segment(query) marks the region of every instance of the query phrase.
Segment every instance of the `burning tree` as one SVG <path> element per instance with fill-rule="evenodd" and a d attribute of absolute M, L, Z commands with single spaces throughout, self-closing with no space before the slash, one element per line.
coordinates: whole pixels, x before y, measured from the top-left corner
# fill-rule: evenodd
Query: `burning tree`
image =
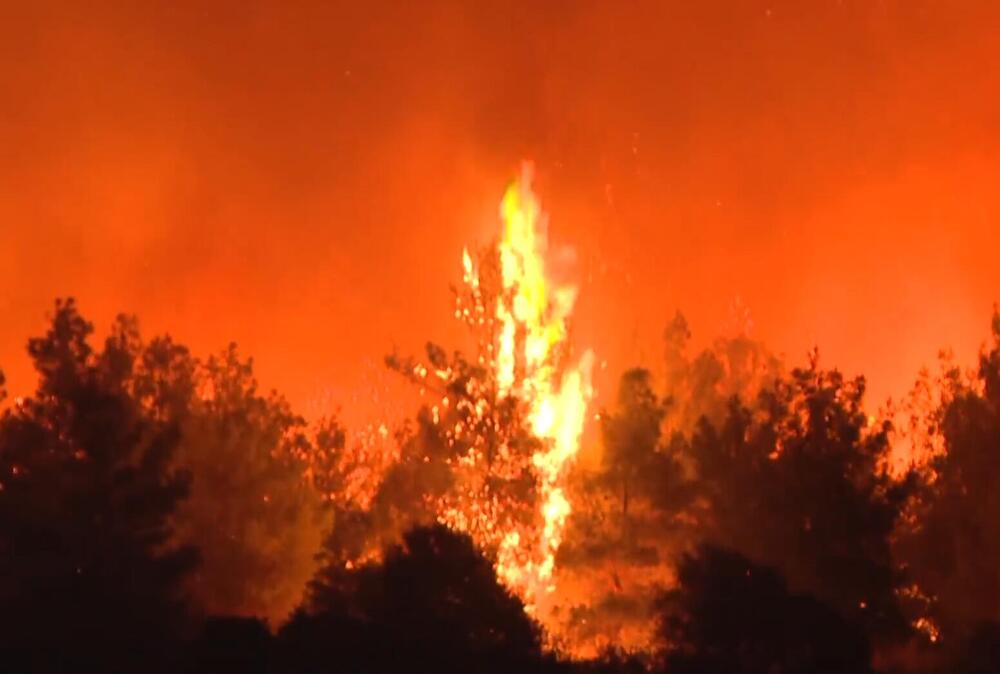
<path fill-rule="evenodd" d="M 387 363 L 436 399 L 418 417 L 417 430 L 403 446 L 401 459 L 442 468 L 447 476 L 423 497 L 423 506 L 440 522 L 469 535 L 495 560 L 498 578 L 523 599 L 529 611 L 544 621 L 555 588 L 556 556 L 572 506 L 566 488 L 567 473 L 578 451 L 589 398 L 591 354 L 573 361 L 568 345 L 569 317 L 576 297 L 575 287 L 555 284 L 546 274 L 547 221 L 532 190 L 532 168 L 526 164 L 521 176 L 505 193 L 499 210 L 504 229 L 497 244 L 474 257 L 466 250 L 463 255 L 464 287 L 456 292 L 456 317 L 468 325 L 477 347 L 472 360 L 429 344 L 425 361 L 394 356 Z"/>

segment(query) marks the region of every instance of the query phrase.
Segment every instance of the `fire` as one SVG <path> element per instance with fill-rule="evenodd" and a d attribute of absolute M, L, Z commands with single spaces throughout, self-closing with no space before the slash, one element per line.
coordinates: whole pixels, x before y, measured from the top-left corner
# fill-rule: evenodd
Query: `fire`
<path fill-rule="evenodd" d="M 494 558 L 498 579 L 523 600 L 526 608 L 548 630 L 551 645 L 561 637 L 560 613 L 567 596 L 556 587 L 568 588 L 569 577 L 558 578 L 557 557 L 573 507 L 568 479 L 579 450 L 592 391 L 590 374 L 594 356 L 588 351 L 575 359 L 569 347 L 569 321 L 578 292 L 574 286 L 556 281 L 548 266 L 547 220 L 532 189 L 532 167 L 527 163 L 518 179 L 507 188 L 500 205 L 501 231 L 495 246 L 477 256 L 464 249 L 462 257 L 464 288 L 457 291 L 455 316 L 468 326 L 477 340 L 476 358 L 469 360 L 457 353 L 451 358 L 439 347 L 428 345 L 428 364 L 391 356 L 388 364 L 419 386 L 419 391 L 439 394 L 436 403 L 427 406 L 425 420 L 436 429 L 426 445 L 422 439 L 413 446 L 424 463 L 445 462 L 448 486 L 424 496 L 424 505 L 445 525 L 470 535 L 480 548 Z"/>
<path fill-rule="evenodd" d="M 469 291 L 477 300 L 475 309 L 457 312 L 472 325 L 490 325 L 486 359 L 480 359 L 490 373 L 496 401 L 513 399 L 524 406 L 528 430 L 539 441 L 526 466 L 534 481 L 536 501 L 533 532 L 490 519 L 476 523 L 477 517 L 492 518 L 497 504 L 475 503 L 445 512 L 442 519 L 454 527 L 474 533 L 484 532 L 495 539 L 498 577 L 522 598 L 529 610 L 537 615 L 545 600 L 555 589 L 555 559 L 572 506 L 565 492 L 566 475 L 579 450 L 589 400 L 592 395 L 590 378 L 593 356 L 588 350 L 576 363 L 567 363 L 568 322 L 577 294 L 575 287 L 553 282 L 546 270 L 547 220 L 532 189 L 532 167 L 526 164 L 519 179 L 508 186 L 499 210 L 503 228 L 498 247 L 499 291 L 487 300 L 481 290 L 481 272 L 466 249 L 463 254 L 464 280 Z M 510 449 L 505 444 L 500 454 Z"/>

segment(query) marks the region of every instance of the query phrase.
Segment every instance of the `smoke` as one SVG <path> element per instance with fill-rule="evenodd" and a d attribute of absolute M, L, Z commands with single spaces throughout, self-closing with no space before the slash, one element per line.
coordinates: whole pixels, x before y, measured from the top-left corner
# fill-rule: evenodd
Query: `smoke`
<path fill-rule="evenodd" d="M 947 343 L 969 358 L 978 344 L 978 321 L 992 299 L 989 251 L 995 250 L 997 155 L 992 123 L 997 108 L 993 3 L 972 1 L 959 8 L 904 3 L 803 6 L 793 2 L 699 3 L 511 3 L 496 7 L 441 1 L 420 7 L 316 3 L 195 6 L 109 3 L 84 9 L 58 2 L 3 8 L 0 143 L 0 264 L 6 273 L 0 300 L 6 326 L 0 344 L 12 395 L 27 393 L 33 383 L 19 337 L 39 331 L 50 297 L 74 293 L 102 326 L 120 309 L 140 313 L 152 332 L 170 331 L 200 353 L 234 339 L 257 358 L 258 371 L 300 409 L 313 408 L 330 382 L 349 422 L 374 416 L 368 400 L 349 400 L 366 382 L 373 347 L 416 351 L 425 338 L 451 343 L 445 290 L 462 244 L 491 234 L 496 192 L 523 156 L 534 157 L 557 239 L 574 242 L 585 273 L 576 330 L 609 364 L 608 373 L 655 360 L 663 311 L 682 305 L 707 335 L 721 331 L 732 298 L 740 295 L 755 312 L 757 335 L 779 353 L 801 354 L 820 336 L 829 359 L 851 371 L 867 372 L 876 398 L 904 391 L 911 373 Z M 614 391 L 610 373 L 597 382 L 599 391 Z"/>

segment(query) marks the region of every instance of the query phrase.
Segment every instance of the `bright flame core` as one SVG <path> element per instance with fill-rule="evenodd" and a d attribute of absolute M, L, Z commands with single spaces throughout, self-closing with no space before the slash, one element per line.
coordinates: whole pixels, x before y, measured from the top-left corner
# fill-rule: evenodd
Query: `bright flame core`
<path fill-rule="evenodd" d="M 501 291 L 496 296 L 494 315 L 496 332 L 488 364 L 495 382 L 497 399 L 514 398 L 524 405 L 531 433 L 540 441 L 540 448 L 532 454 L 529 466 L 535 480 L 537 504 L 534 536 L 524 536 L 515 528 L 497 535 L 497 570 L 499 578 L 523 599 L 529 610 L 537 614 L 543 607 L 545 597 L 554 591 L 555 557 L 572 507 L 564 488 L 567 472 L 579 450 L 588 402 L 592 395 L 590 374 L 593 358 L 589 351 L 573 365 L 565 363 L 568 320 L 576 298 L 576 287 L 554 283 L 546 273 L 547 221 L 532 190 L 532 167 L 526 163 L 520 179 L 510 185 L 501 202 L 502 237 L 498 245 Z M 465 284 L 478 297 L 480 274 L 467 250 L 463 253 Z M 461 529 L 469 517 L 451 513 L 445 520 Z"/>

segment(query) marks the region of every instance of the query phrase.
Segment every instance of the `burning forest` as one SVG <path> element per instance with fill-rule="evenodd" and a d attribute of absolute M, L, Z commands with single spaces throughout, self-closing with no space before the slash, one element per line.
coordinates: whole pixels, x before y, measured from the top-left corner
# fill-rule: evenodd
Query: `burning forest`
<path fill-rule="evenodd" d="M 991 3 L 593 3 L 442 3 L 152 4 L 0 8 L 0 81 L 3 194 L 0 203 L 0 524 L 0 671 L 46 674 L 412 674 L 987 674 L 1000 668 L 1000 425 L 1000 288 L 994 262 L 999 222 L 996 9 Z"/>
<path fill-rule="evenodd" d="M 592 375 L 596 355 L 573 342 L 572 313 L 578 290 L 549 271 L 557 250 L 527 162 L 501 198 L 497 239 L 477 252 L 464 251 L 454 315 L 469 330 L 470 353 L 428 344 L 424 358 L 389 355 L 385 364 L 417 389 L 421 402 L 413 420 L 353 433 L 333 417 L 308 423 L 277 392 L 260 393 L 251 363 L 234 346 L 203 360 L 167 336 L 144 341 L 134 318 L 119 316 L 100 348 L 74 300 L 58 301 L 47 332 L 27 344 L 39 378 L 35 394 L 9 400 L 0 423 L 6 657 L 49 671 L 149 671 L 153 663 L 202 671 L 318 671 L 332 661 L 345 671 L 505 671 L 512 669 L 719 671 L 839 671 L 968 671 L 993 658 L 996 598 L 988 532 L 994 524 L 990 470 L 1000 428 L 1000 313 L 977 369 L 967 372 L 943 359 L 940 375 L 922 374 L 905 404 L 871 414 L 865 406 L 865 381 L 823 367 L 815 350 L 803 366 L 791 367 L 745 334 L 724 338 L 692 355 L 688 324 L 678 313 L 665 331 L 666 382 L 638 367 L 622 373 L 613 407 L 594 409 Z"/>

